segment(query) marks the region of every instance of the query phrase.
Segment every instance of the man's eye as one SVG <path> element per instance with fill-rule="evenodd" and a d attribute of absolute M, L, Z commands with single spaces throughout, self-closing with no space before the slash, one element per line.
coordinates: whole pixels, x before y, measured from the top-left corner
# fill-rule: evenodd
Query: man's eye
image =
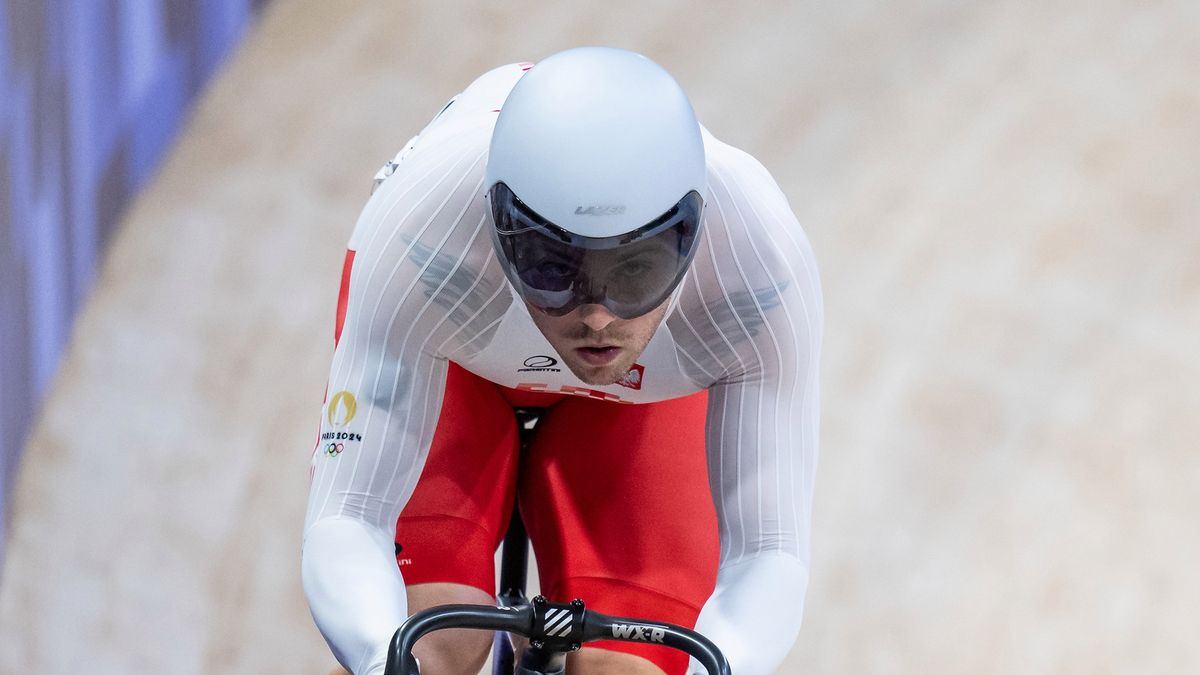
<path fill-rule="evenodd" d="M 535 287 L 543 290 L 560 291 L 565 290 L 574 283 L 577 272 L 575 267 L 567 264 L 551 261 L 541 261 L 527 274 L 523 275 L 527 282 Z"/>
<path fill-rule="evenodd" d="M 640 276 L 650 272 L 651 268 L 648 264 L 643 261 L 628 261 L 618 266 L 614 271 L 614 275 L 619 277 L 630 278 Z"/>
<path fill-rule="evenodd" d="M 551 261 L 544 261 L 538 265 L 538 273 L 547 277 L 565 277 L 569 275 L 573 272 L 573 268 L 564 264 Z"/>

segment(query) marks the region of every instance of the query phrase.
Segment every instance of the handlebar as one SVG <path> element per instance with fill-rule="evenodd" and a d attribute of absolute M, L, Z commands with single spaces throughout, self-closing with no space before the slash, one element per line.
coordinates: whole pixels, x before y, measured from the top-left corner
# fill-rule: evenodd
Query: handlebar
<path fill-rule="evenodd" d="M 701 634 L 674 624 L 644 621 L 637 619 L 608 616 L 585 608 L 580 599 L 568 604 L 550 603 L 539 595 L 529 604 L 516 607 L 494 607 L 478 605 L 446 605 L 427 609 L 411 616 L 395 633 L 390 645 L 384 675 L 420 675 L 411 649 L 419 639 L 429 632 L 451 628 L 463 628 L 509 632 L 528 637 L 532 648 L 558 652 L 578 650 L 582 643 L 605 640 L 659 644 L 686 652 L 696 659 L 711 675 L 732 675 L 727 660 L 717 647 Z"/>

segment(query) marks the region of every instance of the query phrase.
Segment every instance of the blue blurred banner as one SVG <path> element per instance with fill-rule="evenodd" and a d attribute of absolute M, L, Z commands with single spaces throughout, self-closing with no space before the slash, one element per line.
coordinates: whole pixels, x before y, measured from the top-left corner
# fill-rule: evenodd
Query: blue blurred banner
<path fill-rule="evenodd" d="M 73 318 L 93 280 L 100 255 L 123 209 L 152 175 L 185 118 L 188 106 L 241 36 L 261 0 L 0 0 L 0 556 L 3 560 L 7 504 L 21 447 L 68 339 Z"/>

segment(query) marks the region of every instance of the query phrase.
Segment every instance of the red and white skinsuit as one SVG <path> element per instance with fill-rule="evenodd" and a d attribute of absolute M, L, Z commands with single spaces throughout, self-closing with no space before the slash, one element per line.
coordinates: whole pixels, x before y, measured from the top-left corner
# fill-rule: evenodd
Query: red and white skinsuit
<path fill-rule="evenodd" d="M 558 601 L 582 594 L 593 609 L 695 625 L 723 649 L 738 675 L 766 674 L 778 666 L 798 634 L 808 577 L 810 507 L 818 444 L 818 366 L 823 320 L 819 274 L 806 236 L 772 177 L 754 158 L 704 133 L 708 176 L 701 241 L 689 272 L 672 298 L 665 318 L 623 384 L 585 385 L 564 366 L 506 280 L 492 247 L 483 179 L 492 127 L 507 93 L 529 65 L 515 64 L 491 71 L 474 82 L 401 152 L 363 210 L 351 237 L 338 331 L 304 529 L 302 573 L 312 615 L 339 660 L 356 674 L 381 672 L 389 637 L 407 616 L 405 582 L 456 581 L 492 591 L 492 556 L 515 492 L 513 405 L 548 405 L 533 454 L 540 459 L 523 479 L 520 498 L 542 571 L 542 589 Z M 677 673 L 686 663 L 640 647 L 630 649 Z"/>

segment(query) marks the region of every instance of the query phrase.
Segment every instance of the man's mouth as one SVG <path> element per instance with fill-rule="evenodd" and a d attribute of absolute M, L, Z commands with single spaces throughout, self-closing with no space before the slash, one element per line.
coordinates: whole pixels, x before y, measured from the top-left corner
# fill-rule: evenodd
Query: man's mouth
<path fill-rule="evenodd" d="M 584 361 L 590 365 L 597 366 L 603 366 L 608 364 L 617 358 L 621 351 L 621 347 L 611 346 L 600 346 L 598 347 L 581 347 L 574 350 L 577 355 Z"/>

